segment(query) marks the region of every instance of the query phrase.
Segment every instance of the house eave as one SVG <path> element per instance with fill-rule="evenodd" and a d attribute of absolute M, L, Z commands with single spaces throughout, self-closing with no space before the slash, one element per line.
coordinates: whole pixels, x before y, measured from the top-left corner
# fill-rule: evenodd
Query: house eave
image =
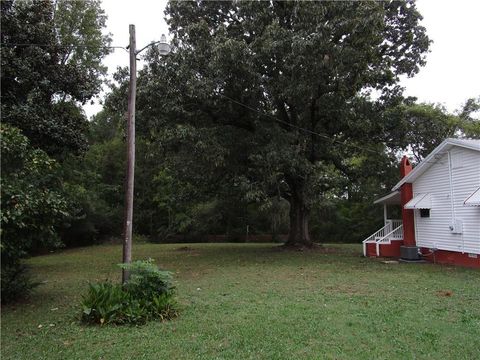
<path fill-rule="evenodd" d="M 448 151 L 455 146 L 466 148 L 471 150 L 480 151 L 480 140 L 468 140 L 452 139 L 450 138 L 445 140 L 436 148 L 421 162 L 406 176 L 399 181 L 392 189 L 392 191 L 399 190 L 402 185 L 406 183 L 411 183 L 420 176 L 437 161 L 440 155 Z"/>
<path fill-rule="evenodd" d="M 394 191 L 380 198 L 375 200 L 373 203 L 376 204 L 400 204 L 400 192 L 398 191 Z"/>

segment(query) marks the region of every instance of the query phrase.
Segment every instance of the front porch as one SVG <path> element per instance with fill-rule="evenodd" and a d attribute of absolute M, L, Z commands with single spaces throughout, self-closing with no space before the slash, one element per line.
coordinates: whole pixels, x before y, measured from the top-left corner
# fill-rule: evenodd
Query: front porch
<path fill-rule="evenodd" d="M 398 192 L 394 192 L 377 200 L 373 203 L 377 204 L 381 203 L 384 207 L 384 226 L 368 237 L 363 242 L 363 252 L 364 256 L 391 257 L 400 257 L 400 246 L 403 245 L 403 224 L 401 219 L 388 219 L 388 206 L 394 205 L 397 206 L 401 204 L 400 193 Z"/>

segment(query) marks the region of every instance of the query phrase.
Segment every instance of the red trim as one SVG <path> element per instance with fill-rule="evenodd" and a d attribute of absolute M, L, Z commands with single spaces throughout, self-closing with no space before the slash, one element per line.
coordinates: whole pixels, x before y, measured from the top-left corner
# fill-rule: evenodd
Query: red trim
<path fill-rule="evenodd" d="M 403 206 L 413 198 L 413 188 L 411 183 L 405 183 L 400 187 L 402 212 L 403 232 L 404 246 L 416 246 L 415 236 L 414 215 L 413 210 L 405 209 Z M 411 172 L 413 168 L 407 156 L 403 156 L 400 165 L 400 170 L 401 178 L 403 178 Z"/>
<path fill-rule="evenodd" d="M 367 243 L 366 246 L 366 256 L 369 257 L 376 257 L 376 244 L 374 243 Z"/>
<path fill-rule="evenodd" d="M 406 183 L 401 186 L 401 198 L 402 214 L 403 232 L 404 246 L 416 246 L 415 234 L 414 215 L 414 210 L 404 208 L 405 204 L 409 202 L 413 197 L 413 189 L 411 183 Z"/>
<path fill-rule="evenodd" d="M 396 258 L 400 257 L 400 246 L 404 244 L 402 240 L 392 240 L 390 244 L 384 243 L 379 245 L 379 257 L 389 257 Z M 376 243 L 366 243 L 366 257 L 376 257 Z"/>
<path fill-rule="evenodd" d="M 400 170 L 401 178 L 403 178 L 409 174 L 413 169 L 412 165 L 406 155 L 404 155 L 401 161 L 400 166 Z"/>
<path fill-rule="evenodd" d="M 383 257 L 400 257 L 400 246 L 404 245 L 402 240 L 392 240 L 390 244 L 386 244 L 380 245 L 379 250 L 380 256 Z"/>
<path fill-rule="evenodd" d="M 440 264 L 455 265 L 467 267 L 480 269 L 480 254 L 476 254 L 477 257 L 472 257 L 467 253 L 463 253 L 444 250 L 437 250 L 433 252 L 428 248 L 421 248 L 422 254 L 424 254 L 424 258 L 430 262 L 434 262 Z"/>
<path fill-rule="evenodd" d="M 476 254 L 477 258 L 473 257 L 467 253 L 463 253 L 443 250 L 437 250 L 433 253 L 431 249 L 422 247 L 421 250 L 424 259 L 432 263 L 439 264 L 461 266 L 471 268 L 480 269 L 480 254 Z M 400 246 L 403 245 L 403 241 L 399 240 L 400 241 L 392 241 L 391 244 L 381 244 L 379 247 L 380 257 L 385 257 L 400 258 Z M 366 257 L 376 257 L 376 243 L 368 243 L 366 246 Z"/>

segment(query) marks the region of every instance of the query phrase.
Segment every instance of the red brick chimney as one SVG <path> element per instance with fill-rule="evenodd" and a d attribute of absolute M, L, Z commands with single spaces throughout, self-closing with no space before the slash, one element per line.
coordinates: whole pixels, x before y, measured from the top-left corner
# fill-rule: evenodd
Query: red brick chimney
<path fill-rule="evenodd" d="M 416 246 L 415 234 L 414 219 L 414 210 L 404 209 L 404 205 L 413 198 L 413 192 L 412 183 L 405 183 L 400 187 L 401 197 L 402 214 L 403 228 L 403 238 L 404 246 Z M 400 168 L 400 172 L 402 179 L 406 176 L 411 172 L 413 168 L 407 156 L 404 156 L 401 161 Z"/>

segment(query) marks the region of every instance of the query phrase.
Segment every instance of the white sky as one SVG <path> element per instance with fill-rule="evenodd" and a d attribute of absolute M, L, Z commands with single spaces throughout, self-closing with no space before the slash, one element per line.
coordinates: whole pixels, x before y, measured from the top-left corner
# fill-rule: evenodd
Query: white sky
<path fill-rule="evenodd" d="M 417 0 L 417 7 L 424 18 L 423 23 L 430 38 L 434 41 L 427 57 L 427 63 L 414 78 L 402 79 L 402 84 L 406 89 L 405 94 L 418 97 L 419 101 L 444 104 L 450 112 L 459 108 L 467 98 L 480 96 L 480 2 L 475 0 L 437 1 L 439 0 Z M 127 46 L 129 39 L 128 24 L 136 24 L 136 30 L 137 48 L 141 48 L 151 42 L 159 40 L 162 33 L 166 34 L 168 39 L 168 28 L 164 20 L 164 10 L 167 0 L 103 0 L 103 7 L 108 17 L 107 24 L 107 31 L 112 33 L 112 45 Z M 127 66 L 129 61 L 128 53 L 121 49 L 117 49 L 104 60 L 110 74 L 114 72 L 117 66 Z M 96 104 L 83 107 L 89 117 L 101 110 L 101 106 Z"/>

